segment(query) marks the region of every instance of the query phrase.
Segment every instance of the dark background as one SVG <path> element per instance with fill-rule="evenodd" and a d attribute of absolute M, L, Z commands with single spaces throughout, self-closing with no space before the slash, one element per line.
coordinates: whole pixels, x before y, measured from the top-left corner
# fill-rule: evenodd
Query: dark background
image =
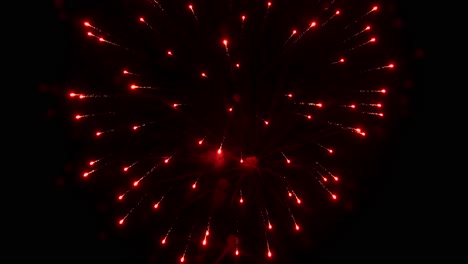
<path fill-rule="evenodd" d="M 441 37 L 434 36 L 432 27 L 427 27 L 438 7 L 431 7 L 424 1 L 398 1 L 402 12 L 406 37 L 411 40 L 414 72 L 409 99 L 412 103 L 408 117 L 404 122 L 394 150 L 391 169 L 385 172 L 385 187 L 377 193 L 374 199 L 366 204 L 338 234 L 322 245 L 318 259 L 323 260 L 341 260 L 364 259 L 383 260 L 432 259 L 446 260 L 451 259 L 468 259 L 466 251 L 466 226 L 464 214 L 464 192 L 460 189 L 463 184 L 463 172 L 457 170 L 463 151 L 456 148 L 462 142 L 454 139 L 455 132 L 450 126 L 456 118 L 450 106 L 450 85 L 442 75 L 441 71 L 435 69 L 436 62 L 435 49 L 439 44 Z M 75 189 L 67 187 L 67 179 L 61 175 L 65 158 L 64 129 L 53 117 L 58 114 L 55 99 L 47 96 L 51 85 L 60 78 L 63 54 L 68 51 L 62 40 L 62 28 L 53 3 L 31 5 L 31 42 L 27 64 L 25 73 L 27 81 L 32 81 L 33 93 L 21 96 L 18 105 L 13 112 L 18 113 L 18 117 L 13 118 L 16 125 L 15 140 L 5 142 L 16 146 L 9 156 L 13 158 L 3 176 L 15 178 L 13 185 L 5 184 L 3 190 L 5 206 L 1 216 L 6 221 L 4 236 L 9 245 L 0 256 L 9 259 L 115 259 L 132 259 L 139 254 L 138 248 L 121 239 L 106 239 L 108 234 L 101 234 L 95 224 L 98 214 L 92 204 L 75 199 L 84 196 Z"/>

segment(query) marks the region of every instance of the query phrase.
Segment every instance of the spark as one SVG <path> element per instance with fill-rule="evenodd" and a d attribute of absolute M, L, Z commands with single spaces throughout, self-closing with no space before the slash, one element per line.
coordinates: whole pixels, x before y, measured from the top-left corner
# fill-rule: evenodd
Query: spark
<path fill-rule="evenodd" d="M 131 208 L 129 212 L 122 218 L 119 220 L 119 224 L 122 225 L 123 225 L 123 224 L 127 218 L 135 209 L 136 208 L 140 205 L 143 200 L 145 199 L 146 195 L 144 195 L 136 204 L 135 206 Z"/>
<path fill-rule="evenodd" d="M 320 163 L 316 162 L 314 163 L 317 165 L 324 171 L 329 175 L 336 181 L 339 181 L 339 177 L 335 175 L 332 173 L 322 165 Z"/>
<path fill-rule="evenodd" d="M 377 90 L 359 90 L 360 93 L 380 93 L 384 94 L 388 92 L 387 91 L 386 89 L 381 89 Z"/>
<path fill-rule="evenodd" d="M 337 16 L 341 14 L 340 10 L 337 10 L 331 17 L 324 21 L 321 25 L 321 27 L 323 27 L 332 19 Z"/>
<path fill-rule="evenodd" d="M 363 46 L 367 45 L 371 43 L 375 43 L 376 42 L 376 38 L 374 37 L 371 38 L 367 41 L 359 44 L 355 46 L 350 48 L 349 50 L 348 48 L 348 51 L 352 51 Z"/>
<path fill-rule="evenodd" d="M 244 202 L 242 194 L 242 190 L 239 190 L 239 195 L 240 199 L 239 197 L 239 203 L 241 204 L 245 203 Z"/>
<path fill-rule="evenodd" d="M 188 247 L 191 237 L 191 232 L 188 237 L 186 245 L 183 253 L 181 259 L 180 257 L 180 262 L 184 262 L 185 260 L 185 258 Z"/>
<path fill-rule="evenodd" d="M 114 129 L 108 129 L 110 130 L 100 131 L 96 131 L 95 135 L 97 136 L 95 137 L 99 137 L 106 133 L 112 132 L 116 130 Z"/>
<path fill-rule="evenodd" d="M 372 13 L 373 12 L 377 11 L 378 10 L 378 6 L 373 6 L 371 9 L 361 16 L 355 20 L 351 23 L 347 25 L 344 29 L 346 30 L 348 28 L 352 25 L 360 21 L 365 17 Z"/>
<path fill-rule="evenodd" d="M 189 8 L 197 23 L 199 23 L 198 20 L 198 19 L 197 15 L 196 15 L 192 4 L 189 4 L 188 7 Z"/>
<path fill-rule="evenodd" d="M 223 40 L 222 42 L 225 48 L 225 51 L 229 59 L 230 54 L 229 56 L 228 41 L 227 39 L 223 39 Z"/>
<path fill-rule="evenodd" d="M 206 78 L 207 78 L 207 76 L 205 72 L 202 72 L 201 75 L 201 77 Z"/>
<path fill-rule="evenodd" d="M 355 37 L 356 37 L 361 34 L 365 32 L 370 30 L 371 28 L 372 27 L 368 25 L 366 26 L 365 27 L 365 28 L 352 35 L 344 40 L 344 42 L 346 42 L 350 40 Z"/>
<path fill-rule="evenodd" d="M 157 6 L 158 8 L 159 6 L 160 10 L 164 12 L 164 10 L 158 1 L 154 0 L 153 1 Z"/>
<path fill-rule="evenodd" d="M 204 238 L 202 241 L 202 245 L 205 246 L 207 245 L 207 239 L 210 234 L 210 229 L 211 215 L 208 220 L 207 226 L 205 231 Z"/>
<path fill-rule="evenodd" d="M 141 22 L 151 29 L 152 31 L 157 32 L 157 30 L 152 26 L 142 17 L 140 17 L 139 20 Z"/>
<path fill-rule="evenodd" d="M 294 36 L 297 34 L 297 30 L 295 29 L 293 29 L 291 34 L 286 40 L 284 43 L 285 46 L 292 38 Z"/>
<path fill-rule="evenodd" d="M 322 145 L 317 143 L 317 145 L 331 154 L 335 153 L 334 152 L 331 148 L 328 148 Z"/>
<path fill-rule="evenodd" d="M 288 157 L 283 153 L 285 152 L 281 152 L 281 153 L 283 156 L 287 164 L 290 164 L 291 162 L 290 158 L 289 160 Z"/>
<path fill-rule="evenodd" d="M 86 27 L 92 28 L 93 29 L 99 32 L 108 36 L 109 36 L 109 34 L 98 28 L 90 23 L 89 21 L 86 21 L 82 24 Z"/>
<path fill-rule="evenodd" d="M 317 22 L 316 21 L 312 21 L 309 25 L 309 27 L 294 40 L 293 44 L 294 44 L 299 41 L 299 40 L 303 38 L 303 36 L 313 28 L 315 28 L 317 26 Z"/>
<path fill-rule="evenodd" d="M 131 72 L 125 69 L 121 71 L 123 72 L 122 73 L 125 75 L 129 75 L 140 76 L 142 76 L 136 73 L 132 72 Z"/>
<path fill-rule="evenodd" d="M 198 145 L 202 145 L 206 137 L 207 136 L 204 137 L 198 141 Z"/>
<path fill-rule="evenodd" d="M 341 63 L 341 64 L 345 63 L 345 58 L 341 58 L 336 61 L 334 61 L 330 64 L 337 64 Z"/>
<path fill-rule="evenodd" d="M 390 64 L 382 66 L 366 69 L 361 72 L 366 72 L 378 70 L 387 69 L 393 69 L 395 68 L 395 64 L 391 63 Z"/>
<path fill-rule="evenodd" d="M 192 189 L 196 189 L 199 178 L 195 179 L 197 180 L 192 184 Z"/>
<path fill-rule="evenodd" d="M 123 171 L 126 172 L 132 167 L 138 163 L 140 161 L 136 161 L 134 162 L 130 165 L 123 168 Z"/>

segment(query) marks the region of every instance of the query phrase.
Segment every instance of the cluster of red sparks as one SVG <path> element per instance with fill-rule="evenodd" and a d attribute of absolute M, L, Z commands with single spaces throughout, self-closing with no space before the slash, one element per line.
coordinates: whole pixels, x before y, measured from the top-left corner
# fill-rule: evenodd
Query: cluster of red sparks
<path fill-rule="evenodd" d="M 324 27 L 340 16 L 343 11 L 335 9 L 333 13 L 322 21 L 312 20 L 302 32 L 296 28 L 291 29 L 291 33 L 284 44 L 293 45 L 303 39 L 306 34 L 313 34 L 313 31 Z M 342 110 L 379 118 L 384 117 L 382 101 L 361 103 L 357 102 L 339 105 Z M 178 153 L 174 153 L 163 158 L 144 175 L 132 181 L 130 187 L 125 191 L 116 195 L 119 201 L 124 200 L 126 195 L 143 184 L 145 179 L 151 175 L 155 169 L 177 161 Z M 338 200 L 338 195 L 330 190 L 329 183 L 337 182 L 341 179 L 329 170 L 317 162 L 317 181 L 333 201 Z M 89 21 L 84 21 L 83 26 L 90 31 L 85 34 L 91 38 L 95 38 L 100 42 L 121 48 L 125 50 L 124 46 L 113 41 L 111 35 Z M 371 6 L 359 18 L 349 24 L 358 29 L 351 34 L 348 39 L 357 37 L 371 32 L 372 26 L 360 22 L 369 15 L 379 10 L 379 6 Z M 318 110 L 328 107 L 327 102 L 317 101 L 313 102 L 303 101 L 291 92 L 284 94 L 284 100 L 294 101 L 294 105 L 300 105 Z M 365 137 L 367 132 L 362 128 L 350 126 L 327 120 L 327 125 Z M 256 157 L 248 156 L 243 156 L 241 151 L 236 157 L 240 167 L 257 167 L 258 161 Z M 88 162 L 91 168 L 82 174 L 82 178 L 88 178 L 100 170 L 95 165 L 109 158 L 105 156 Z M 80 93 L 75 91 L 68 94 L 71 99 L 78 99 L 105 98 L 109 95 L 99 94 Z M 129 93 L 133 93 L 137 90 L 157 90 L 162 88 L 144 84 L 129 83 Z M 228 152 L 225 148 L 226 134 L 224 134 L 220 142 L 214 143 L 217 147 L 211 150 L 221 156 Z M 207 246 L 210 234 L 211 215 L 200 239 L 202 246 Z M 392 62 L 385 62 L 380 66 L 364 69 L 363 72 L 382 70 L 392 70 L 396 65 Z M 349 51 L 368 45 L 372 45 L 377 42 L 377 38 L 371 34 L 366 40 L 351 47 Z M 230 58 L 231 39 L 226 37 L 219 40 L 220 47 L 224 49 L 226 56 Z M 287 198 L 294 199 L 298 206 L 303 202 L 290 185 L 286 185 Z M 261 213 L 265 226 L 265 232 L 274 229 L 269 217 L 267 208 Z M 284 159 L 284 165 L 289 166 L 295 165 L 294 158 L 286 154 L 287 151 L 279 150 L 278 152 Z M 120 226 L 124 226 L 127 219 L 138 205 L 139 203 L 116 221 Z M 240 188 L 236 193 L 236 198 L 239 204 L 248 204 L 249 198 L 244 196 Z M 201 147 L 205 145 L 206 141 L 211 140 L 209 135 L 201 135 L 193 144 Z M 198 24 L 197 7 L 191 2 L 186 7 Z M 95 137 L 100 138 L 110 134 L 118 129 L 95 130 Z M 373 90 L 359 90 L 360 93 L 371 93 L 385 95 L 388 90 L 380 87 Z M 136 132 L 147 127 L 149 123 L 130 124 L 128 129 Z M 257 115 L 258 121 L 263 123 L 266 129 L 276 120 Z M 175 110 L 184 112 L 185 102 L 171 102 L 169 106 Z M 180 262 L 187 262 L 187 251 L 192 234 L 189 234 L 185 248 L 180 257 Z M 144 75 L 126 68 L 120 72 L 125 76 L 138 77 Z M 344 57 L 338 57 L 329 62 L 337 67 L 341 64 L 348 63 L 348 59 Z M 301 226 L 289 209 L 289 215 L 292 221 L 294 231 L 301 231 Z M 167 196 L 163 195 L 152 203 L 153 210 L 158 210 Z M 172 225 L 160 240 L 163 246 L 168 243 L 173 227 Z M 273 254 L 268 237 L 265 235 L 266 256 L 271 259 Z M 137 17 L 136 21 L 154 30 L 153 25 L 144 17 Z M 235 247 L 233 249 L 233 256 L 241 255 L 239 237 L 236 237 Z M 303 116 L 305 122 L 314 122 L 315 116 L 309 113 L 296 113 Z M 78 121 L 93 117 L 98 114 L 80 114 L 73 116 Z M 248 18 L 246 13 L 241 13 L 238 19 L 243 29 Z M 122 167 L 123 173 L 127 173 L 140 161 L 136 161 Z M 242 61 L 236 60 L 229 60 L 234 68 L 240 70 L 243 65 Z M 201 78 L 211 78 L 212 74 L 204 70 L 196 74 Z M 199 187 L 200 176 L 191 182 L 192 192 Z M 275 6 L 273 2 L 266 2 L 265 17 Z M 328 146 L 317 145 L 332 156 L 336 151 Z M 231 113 L 236 112 L 236 105 L 229 105 L 225 111 Z M 174 50 L 168 49 L 164 53 L 169 57 L 175 57 Z M 158 2 L 154 1 L 156 7 L 165 12 Z"/>

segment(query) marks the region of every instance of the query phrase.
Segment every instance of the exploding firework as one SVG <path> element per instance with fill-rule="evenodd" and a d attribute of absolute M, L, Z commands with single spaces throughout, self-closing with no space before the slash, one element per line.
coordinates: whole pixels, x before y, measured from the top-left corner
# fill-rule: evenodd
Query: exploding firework
<path fill-rule="evenodd" d="M 334 1 L 286 1 L 255 3 L 243 1 L 194 1 L 185 5 L 169 1 L 142 1 L 135 3 L 92 4 L 76 15 L 84 41 L 80 49 L 86 55 L 80 59 L 79 81 L 68 94 L 69 107 L 86 153 L 79 175 L 86 184 L 98 186 L 102 196 L 111 197 L 116 229 L 148 230 L 159 243 L 153 247 L 169 248 L 173 258 L 183 262 L 259 256 L 265 259 L 274 259 L 284 245 L 283 239 L 299 239 L 303 230 L 310 229 L 310 211 L 314 211 L 314 218 L 319 218 L 317 209 L 336 206 L 346 200 L 346 184 L 355 181 L 352 162 L 358 162 L 356 157 L 371 149 L 368 142 L 378 142 L 386 116 L 387 94 L 393 91 L 397 67 L 380 26 L 388 22 L 377 19 L 383 8 L 374 2 L 347 3 Z"/>

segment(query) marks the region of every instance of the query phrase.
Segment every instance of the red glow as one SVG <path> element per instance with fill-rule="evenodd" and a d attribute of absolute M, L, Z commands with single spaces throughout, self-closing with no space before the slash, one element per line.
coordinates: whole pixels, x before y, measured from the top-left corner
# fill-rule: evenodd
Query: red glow
<path fill-rule="evenodd" d="M 334 180 L 337 181 L 340 179 L 336 176 L 333 176 Z"/>
<path fill-rule="evenodd" d="M 133 186 L 136 186 L 134 187 L 138 186 L 139 182 L 140 181 L 136 181 L 133 183 Z"/>
<path fill-rule="evenodd" d="M 78 119 L 82 118 L 82 116 L 78 115 L 76 115 L 75 118 Z"/>
<path fill-rule="evenodd" d="M 207 242 L 205 238 L 202 242 L 202 245 L 205 246 Z"/>
<path fill-rule="evenodd" d="M 345 61 L 344 57 L 343 59 L 342 57 L 339 61 L 339 62 L 344 63 Z"/>
<path fill-rule="evenodd" d="M 100 136 L 102 133 L 103 132 L 96 132 L 96 136 Z"/>
<path fill-rule="evenodd" d="M 236 249 L 235 254 L 237 257 L 239 254 L 239 250 Z"/>
<path fill-rule="evenodd" d="M 388 67 L 390 68 L 394 68 L 394 64 L 389 64 Z"/>
<path fill-rule="evenodd" d="M 80 100 L 81 99 L 85 98 L 85 96 L 83 95 L 79 95 Z"/>
<path fill-rule="evenodd" d="M 322 107 L 323 106 L 320 102 L 319 104 L 318 102 L 317 107 Z"/>
<path fill-rule="evenodd" d="M 368 26 L 364 29 L 366 30 L 370 30 L 370 28 L 372 27 Z"/>
<path fill-rule="evenodd" d="M 124 167 L 123 170 L 125 172 L 127 172 L 129 168 L 128 167 Z"/>
<path fill-rule="evenodd" d="M 136 89 L 137 87 L 138 86 L 133 84 L 129 87 L 132 89 Z"/>
<path fill-rule="evenodd" d="M 294 29 L 292 32 L 292 35 L 296 34 L 298 32 Z"/>
<path fill-rule="evenodd" d="M 84 177 L 86 178 L 89 174 L 90 173 L 84 173 L 83 176 Z"/>
<path fill-rule="evenodd" d="M 92 161 L 90 162 L 89 163 L 90 167 L 91 166 L 95 164 L 95 163 L 96 162 Z"/>
<path fill-rule="evenodd" d="M 364 132 L 359 133 L 363 136 L 365 136 L 367 134 Z"/>
<path fill-rule="evenodd" d="M 193 6 L 191 5 L 192 4 L 188 5 L 188 8 L 192 10 L 193 10 Z"/>
<path fill-rule="evenodd" d="M 207 76 L 203 71 L 201 74 L 202 77 L 207 77 Z"/>
<path fill-rule="evenodd" d="M 350 105 L 350 108 L 354 108 L 353 109 L 357 107 L 354 105 Z"/>
<path fill-rule="evenodd" d="M 69 94 L 70 97 L 74 97 L 78 94 L 76 94 L 72 92 L 72 93 Z"/>
<path fill-rule="evenodd" d="M 157 209 L 159 206 L 159 202 L 157 203 L 155 203 L 153 207 L 155 208 L 153 209 Z"/>
<path fill-rule="evenodd" d="M 385 115 L 383 113 L 379 113 L 379 116 L 382 117 Z"/>
<path fill-rule="evenodd" d="M 127 70 L 123 70 L 123 74 L 128 74 L 129 72 Z"/>
<path fill-rule="evenodd" d="M 355 131 L 359 133 L 361 132 L 361 129 L 360 128 L 356 128 Z"/>
<path fill-rule="evenodd" d="M 286 161 L 289 165 L 291 162 L 291 160 L 287 159 L 286 160 Z"/>
<path fill-rule="evenodd" d="M 372 11 L 374 11 L 378 9 L 378 6 L 374 6 L 372 9 Z"/>
<path fill-rule="evenodd" d="M 242 21 L 244 21 L 246 18 L 246 16 L 244 15 L 241 16 Z"/>
<path fill-rule="evenodd" d="M 124 223 L 124 219 L 121 219 L 119 222 L 120 226 L 121 225 Z"/>
<path fill-rule="evenodd" d="M 243 199 L 241 197 L 239 201 L 241 203 L 243 203 Z"/>
<path fill-rule="evenodd" d="M 199 140 L 198 143 L 200 145 L 202 145 L 203 141 L 204 140 Z"/>
<path fill-rule="evenodd" d="M 376 40 L 376 38 L 372 38 L 368 41 L 373 42 L 377 41 Z"/>
<path fill-rule="evenodd" d="M 161 242 L 161 244 L 165 244 L 166 243 L 166 239 L 163 239 Z"/>
<path fill-rule="evenodd" d="M 138 126 L 133 126 L 133 130 L 137 130 L 138 128 Z"/>
<path fill-rule="evenodd" d="M 168 158 L 163 161 L 167 164 L 169 162 L 170 158 Z"/>
<path fill-rule="evenodd" d="M 140 16 L 139 21 L 144 22 L 145 22 L 144 18 L 142 16 L 141 18 Z"/>
<path fill-rule="evenodd" d="M 292 95 L 291 93 L 287 95 L 290 99 L 291 98 L 293 97 L 293 93 Z"/>
<path fill-rule="evenodd" d="M 170 49 L 169 51 L 168 49 L 167 54 L 168 56 L 172 56 L 173 55 Z"/>
<path fill-rule="evenodd" d="M 387 90 L 383 89 L 379 92 L 384 93 L 386 93 L 386 91 Z"/>
<path fill-rule="evenodd" d="M 271 224 L 269 222 L 268 227 L 268 229 L 272 230 L 272 228 L 273 228 Z"/>
<path fill-rule="evenodd" d="M 244 162 L 243 159 L 240 159 L 240 163 L 243 163 Z"/>
<path fill-rule="evenodd" d="M 291 197 L 292 197 L 292 193 L 290 192 L 288 192 L 288 196 Z"/>
<path fill-rule="evenodd" d="M 225 39 L 224 38 L 223 43 L 226 47 L 228 43 L 228 41 L 229 40 Z"/>
<path fill-rule="evenodd" d="M 308 120 L 309 119 L 312 119 L 311 115 L 307 115 Z"/>
<path fill-rule="evenodd" d="M 337 198 L 338 197 L 334 194 L 332 194 L 332 199 L 336 200 Z"/>
<path fill-rule="evenodd" d="M 316 22 L 314 21 L 315 22 L 311 22 L 310 27 L 315 27 L 316 26 Z"/>
<path fill-rule="evenodd" d="M 299 231 L 300 228 L 299 225 L 296 224 L 295 227 L 296 231 Z"/>
<path fill-rule="evenodd" d="M 329 180 L 325 177 L 322 177 L 325 182 L 327 182 Z"/>
<path fill-rule="evenodd" d="M 90 26 L 89 22 L 84 22 L 84 25 L 89 27 Z"/>
<path fill-rule="evenodd" d="M 330 153 L 333 153 L 333 150 L 332 149 L 328 149 L 329 154 Z"/>
<path fill-rule="evenodd" d="M 195 182 L 192 186 L 193 190 L 194 189 L 196 188 L 196 184 Z"/>
<path fill-rule="evenodd" d="M 180 104 L 178 104 L 174 103 L 173 106 L 175 108 Z"/>
<path fill-rule="evenodd" d="M 222 152 L 222 149 L 220 147 L 217 152 L 219 154 L 223 153 Z"/>
<path fill-rule="evenodd" d="M 184 262 L 185 258 L 183 257 L 181 257 L 180 262 Z"/>
<path fill-rule="evenodd" d="M 271 2 L 268 2 L 267 5 L 269 8 L 271 6 Z"/>
<path fill-rule="evenodd" d="M 271 259 L 272 255 L 271 251 L 268 251 L 267 255 L 268 253 L 268 257 L 270 257 Z"/>
<path fill-rule="evenodd" d="M 124 199 L 123 198 L 123 195 L 121 195 L 117 198 L 120 200 Z"/>
<path fill-rule="evenodd" d="M 228 109 L 229 112 L 232 112 L 233 110 L 232 106 L 231 108 Z"/>
<path fill-rule="evenodd" d="M 340 11 L 338 9 L 335 14 L 338 15 L 340 14 Z"/>
<path fill-rule="evenodd" d="M 92 32 L 87 32 L 88 37 L 89 36 L 93 36 Z"/>
<path fill-rule="evenodd" d="M 236 67 L 239 68 L 240 66 L 239 62 L 238 64 L 237 62 Z"/>
<path fill-rule="evenodd" d="M 264 121 L 264 124 L 267 125 L 270 123 L 268 121 Z"/>
<path fill-rule="evenodd" d="M 103 42 L 104 40 L 105 42 L 104 38 L 100 37 L 102 38 L 99 38 L 99 41 Z"/>
<path fill-rule="evenodd" d="M 375 105 L 380 108 L 381 106 L 382 108 L 382 104 L 378 103 L 380 104 Z"/>
<path fill-rule="evenodd" d="M 297 204 L 301 204 L 301 200 L 298 198 L 296 198 Z"/>

